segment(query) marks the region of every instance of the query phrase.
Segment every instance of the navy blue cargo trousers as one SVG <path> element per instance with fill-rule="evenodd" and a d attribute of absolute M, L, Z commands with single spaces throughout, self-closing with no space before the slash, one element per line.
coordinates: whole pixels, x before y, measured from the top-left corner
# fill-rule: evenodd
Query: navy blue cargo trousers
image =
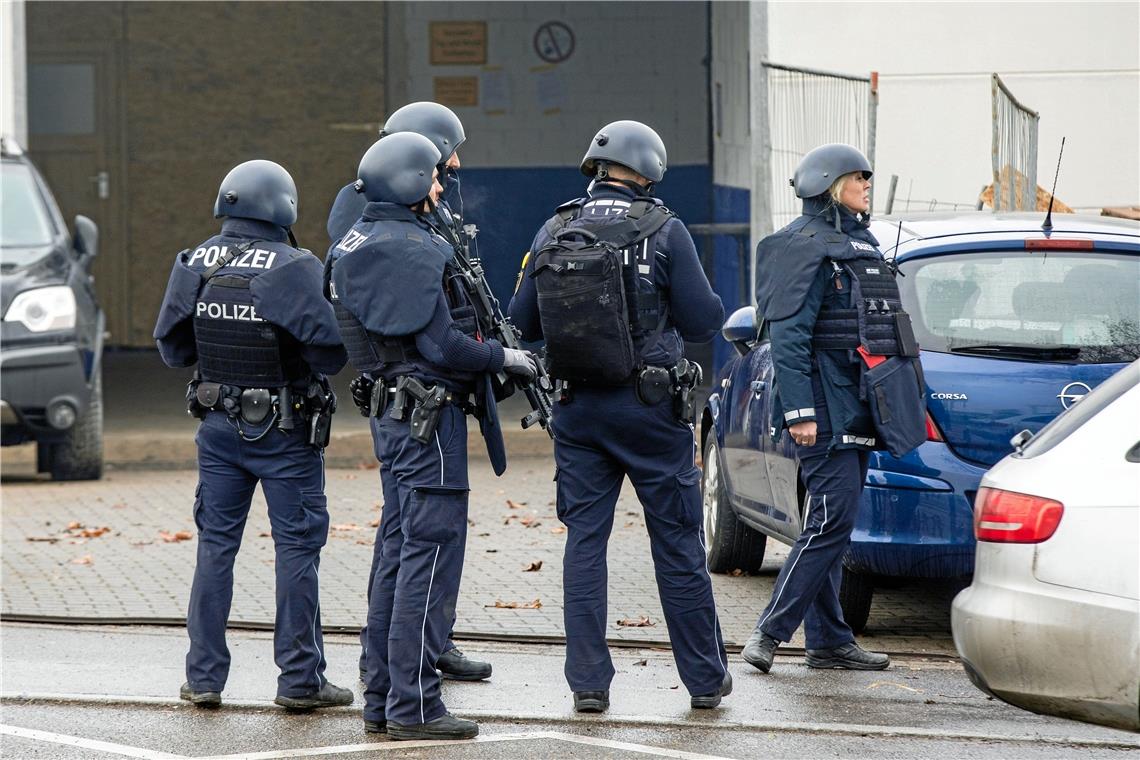
<path fill-rule="evenodd" d="M 607 620 L 607 546 L 614 519 L 615 507 L 624 477 L 629 476 L 644 509 L 657 583 L 679 676 L 692 696 L 718 692 L 728 667 L 706 562 L 699 471 L 695 464 L 694 429 L 674 416 L 671 398 L 652 406 L 641 404 L 632 387 L 606 388 L 573 388 L 571 401 L 554 406 L 557 515 L 568 528 L 564 559 L 564 616 L 567 645 L 565 675 L 572 691 L 608 690 L 615 672 L 606 642 Z"/>
<path fill-rule="evenodd" d="M 427 444 L 411 439 L 408 420 L 396 421 L 387 412 L 371 421 L 376 456 L 380 462 L 384 504 L 379 533 L 383 541 L 368 604 L 364 720 L 408 725 L 426 723 L 445 715 L 435 663 L 446 644 L 455 613 L 465 550 L 469 493 L 466 419 L 458 406 L 444 405 L 437 429 Z"/>
<path fill-rule="evenodd" d="M 243 427 L 245 440 L 235 419 L 220 411 L 209 411 L 197 431 L 199 478 L 193 513 L 198 531 L 197 558 L 187 617 L 190 646 L 186 659 L 186 678 L 194 691 L 222 691 L 229 675 L 230 654 L 224 637 L 233 594 L 233 568 L 256 485 L 261 482 L 268 508 L 275 551 L 276 615 L 274 630 L 274 658 L 279 670 L 277 695 L 300 698 L 320 689 L 326 682 L 318 587 L 319 554 L 326 542 L 329 524 L 324 486 L 323 452 L 307 443 L 307 426 L 299 423 L 293 431 Z"/>

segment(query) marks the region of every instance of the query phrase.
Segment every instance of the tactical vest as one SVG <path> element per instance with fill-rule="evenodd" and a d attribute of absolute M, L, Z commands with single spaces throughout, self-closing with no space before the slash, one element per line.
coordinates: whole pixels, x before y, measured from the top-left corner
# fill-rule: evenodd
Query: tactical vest
<path fill-rule="evenodd" d="M 579 200 L 562 206 L 544 227 L 551 241 L 535 253 L 534 269 L 530 276 L 535 279 L 539 314 L 546 343 L 549 374 L 554 378 L 587 384 L 623 384 L 645 365 L 634 344 L 641 341 L 643 350 L 653 347 L 667 322 L 667 308 L 655 286 L 641 287 L 641 282 L 653 283 L 657 256 L 652 237 L 674 216 L 670 211 L 649 201 L 634 200 L 623 218 L 593 223 L 579 216 L 585 203 Z"/>
<path fill-rule="evenodd" d="M 405 337 L 386 337 L 368 331 L 360 320 L 353 314 L 334 296 L 332 300 L 339 332 L 350 362 L 358 372 L 374 372 L 384 365 L 399 362 L 412 362 L 421 356 L 415 348 L 413 339 Z"/>
<path fill-rule="evenodd" d="M 824 308 L 819 312 L 813 332 L 813 347 L 818 350 L 836 350 L 864 348 L 870 354 L 892 356 L 903 353 L 899 338 L 898 319 L 906 313 L 902 308 L 899 291 L 893 271 L 887 263 L 880 258 L 860 257 L 840 262 L 829 260 L 835 277 L 839 278 L 841 271 L 849 275 L 851 290 L 851 308 Z"/>
<path fill-rule="evenodd" d="M 202 380 L 249 388 L 278 388 L 308 376 L 312 372 L 301 356 L 299 343 L 278 327 L 256 315 L 250 290 L 250 277 L 235 275 L 211 275 L 202 285 L 195 308 L 193 327 L 198 356 L 199 376 Z"/>

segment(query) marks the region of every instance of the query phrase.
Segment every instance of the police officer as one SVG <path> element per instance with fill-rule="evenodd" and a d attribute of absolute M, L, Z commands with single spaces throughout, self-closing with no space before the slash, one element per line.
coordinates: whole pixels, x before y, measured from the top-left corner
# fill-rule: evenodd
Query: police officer
<path fill-rule="evenodd" d="M 380 463 L 384 498 L 378 567 L 373 575 L 368 614 L 364 724 L 367 732 L 386 732 L 395 739 L 462 739 L 477 736 L 478 724 L 451 716 L 440 699 L 440 680 L 435 668 L 453 621 L 465 547 L 468 501 L 466 412 L 472 411 L 472 394 L 482 374 L 504 370 L 533 378 L 535 360 L 524 352 L 505 349 L 495 341 L 479 342 L 454 326 L 443 275 L 454 250 L 434 226 L 431 212 L 441 193 L 437 167 L 442 155 L 429 139 L 411 131 L 386 136 L 366 151 L 359 168 L 359 187 L 367 200 L 361 220 L 332 247 L 326 264 L 327 288 L 352 365 L 374 381 L 369 407 L 376 455 Z"/>
<path fill-rule="evenodd" d="M 688 230 L 650 192 L 666 171 L 666 148 L 654 129 L 635 121 L 619 121 L 604 126 L 592 140 L 579 168 L 590 180 L 587 197 L 563 205 L 535 236 L 508 311 L 527 341 L 545 339 L 550 374 L 561 381 L 561 398 L 554 408 L 557 514 L 568 529 L 564 561 L 564 608 L 567 649 L 565 671 L 577 712 L 600 712 L 607 709 L 614 670 L 607 646 L 607 544 L 623 477 L 630 477 L 645 511 L 657 581 L 678 671 L 695 708 L 715 708 L 732 685 L 705 559 L 701 501 L 691 410 L 680 408 L 699 379 L 696 368 L 683 358 L 683 340 L 710 341 L 723 321 L 723 306 L 707 281 Z M 619 278 L 579 303 L 572 294 L 577 284 L 606 271 Z M 612 260 L 592 242 L 601 238 L 622 253 Z M 596 321 L 606 305 L 629 304 L 611 311 L 612 325 Z"/>
<path fill-rule="evenodd" d="M 437 103 L 423 101 L 405 105 L 393 113 L 380 131 L 380 137 L 403 132 L 414 132 L 427 137 L 442 154 L 438 168 L 440 183 L 447 190 L 458 187 L 457 171 L 460 167 L 458 148 L 466 139 L 462 123 L 450 109 Z M 338 242 L 361 217 L 367 200 L 354 181 L 340 190 L 330 212 L 327 227 L 331 243 Z M 467 658 L 455 645 L 449 633 L 444 649 L 435 665 L 445 678 L 467 681 L 484 680 L 492 674 L 492 664 Z M 442 197 L 432 213 L 434 226 L 455 247 L 461 239 L 458 220 Z M 362 654 L 359 660 L 362 677 L 366 669 L 367 631 L 366 626 L 361 633 Z M 369 579 L 376 573 L 382 541 L 378 531 Z M 354 381 L 353 393 L 367 397 L 368 382 Z M 463 319 L 470 310 L 465 305 L 456 310 L 455 317 Z M 367 592 L 370 596 L 372 583 L 370 579 Z"/>
<path fill-rule="evenodd" d="M 785 228 L 761 241 L 757 252 L 758 305 L 769 325 L 776 386 L 772 424 L 775 438 L 788 429 L 807 490 L 807 520 L 779 574 L 773 594 L 742 654 L 745 660 L 765 673 L 771 668 L 778 643 L 788 641 L 803 621 L 809 667 L 885 670 L 889 657 L 859 648 L 843 617 L 838 598 L 843 557 L 853 529 L 871 450 L 878 447 L 876 427 L 868 403 L 860 398 L 861 376 L 869 358 L 900 354 L 899 315 L 903 315 L 893 272 L 878 249 L 875 237 L 869 231 L 871 165 L 862 153 L 849 145 L 829 144 L 810 151 L 799 164 L 792 182 L 797 196 L 803 199 L 803 214 Z"/>
<path fill-rule="evenodd" d="M 331 307 L 322 296 L 322 263 L 308 251 L 297 248 L 290 229 L 297 219 L 297 192 L 292 177 L 277 163 L 258 159 L 235 166 L 222 181 L 213 212 L 224 220 L 219 234 L 177 255 L 154 332 L 162 359 L 170 367 L 198 366 L 188 392 L 190 411 L 202 420 L 197 434 L 199 473 L 194 512 L 200 540 L 186 623 L 190 641 L 181 698 L 200 706 L 219 706 L 231 662 L 224 636 L 232 598 L 233 567 L 256 484 L 260 482 L 267 501 L 275 549 L 276 597 L 274 656 L 280 670 L 276 703 L 294 711 L 352 703 L 353 693 L 326 680 L 318 590 L 318 566 L 328 529 L 322 453 L 335 400 L 324 375 L 339 372 L 346 360 Z"/>

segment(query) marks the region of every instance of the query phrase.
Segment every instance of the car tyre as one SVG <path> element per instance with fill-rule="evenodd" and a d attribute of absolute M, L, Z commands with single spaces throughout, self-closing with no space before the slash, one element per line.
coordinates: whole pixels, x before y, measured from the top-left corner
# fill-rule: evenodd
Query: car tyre
<path fill-rule="evenodd" d="M 839 595 L 840 604 L 845 621 L 855 634 L 860 634 L 865 630 L 868 619 L 874 592 L 874 576 L 868 574 L 855 572 L 844 567 L 842 571 L 842 577 Z"/>
<path fill-rule="evenodd" d="M 763 562 L 766 546 L 767 536 L 742 523 L 732 510 L 720 472 L 719 454 L 715 434 L 710 434 L 706 443 L 703 460 L 702 495 L 703 516 L 707 545 L 707 559 L 710 572 L 724 573 L 739 569 L 750 573 L 759 570 Z"/>
<path fill-rule="evenodd" d="M 94 382 L 90 400 L 86 413 L 79 419 L 60 443 L 39 444 L 38 457 L 41 469 L 50 472 L 51 478 L 56 481 L 96 480 L 102 478 L 104 461 L 103 450 L 103 417 L 101 367 L 95 370 Z"/>

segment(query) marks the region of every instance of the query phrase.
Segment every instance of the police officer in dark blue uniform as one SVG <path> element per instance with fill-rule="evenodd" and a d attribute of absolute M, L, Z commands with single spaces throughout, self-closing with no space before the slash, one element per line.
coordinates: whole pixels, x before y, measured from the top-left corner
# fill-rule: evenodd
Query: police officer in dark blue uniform
<path fill-rule="evenodd" d="M 776 386 L 772 430 L 774 438 L 789 430 L 807 491 L 805 527 L 780 572 L 771 599 L 742 653 L 745 660 L 763 672 L 769 672 L 779 642 L 787 642 L 803 621 L 809 667 L 883 670 L 890 664 L 887 655 L 868 652 L 857 645 L 841 611 L 838 599 L 843 556 L 853 530 L 871 450 L 884 447 L 866 388 L 869 366 L 887 360 L 917 363 L 917 346 L 900 303 L 891 262 L 885 262 L 869 229 L 871 165 L 861 152 L 848 145 L 830 144 L 807 153 L 791 181 L 803 204 L 803 215 L 783 229 L 761 241 L 757 253 L 758 305 L 769 325 Z M 898 419 L 921 420 L 923 414 L 916 399 L 899 404 Z M 901 402 L 912 388 L 886 395 Z"/>
<path fill-rule="evenodd" d="M 336 402 L 324 375 L 339 372 L 346 360 L 332 309 L 322 295 L 322 263 L 309 252 L 297 248 L 290 229 L 297 219 L 297 192 L 291 176 L 277 163 L 257 159 L 235 167 L 220 184 L 214 216 L 224 219 L 220 233 L 177 256 L 153 334 L 168 367 L 198 366 L 187 393 L 190 411 L 202 420 L 198 431 L 199 479 L 194 508 L 199 544 L 187 619 L 190 647 L 180 697 L 201 706 L 219 706 L 231 662 L 224 636 L 232 598 L 233 566 L 255 487 L 260 482 L 267 501 L 276 555 L 275 661 L 280 669 L 276 702 L 292 711 L 352 703 L 353 693 L 327 682 L 318 593 L 318 562 L 329 531 L 322 454 Z"/>
<path fill-rule="evenodd" d="M 435 668 L 453 622 L 465 547 L 468 500 L 466 413 L 474 411 L 474 392 L 484 374 L 501 370 L 534 377 L 535 361 L 527 352 L 505 349 L 495 341 L 480 342 L 460 331 L 453 321 L 443 274 L 455 251 L 434 225 L 431 211 L 443 189 L 437 181 L 441 152 L 424 136 L 405 131 L 382 138 L 365 153 L 360 165 L 358 186 L 368 201 L 361 218 L 332 248 L 326 263 L 327 288 L 352 365 L 372 380 L 369 408 L 376 455 L 380 463 L 384 498 L 378 566 L 373 575 L 368 614 L 364 719 L 367 732 L 386 732 L 395 739 L 463 739 L 478 735 L 478 724 L 449 715 L 440 697 L 440 679 Z"/>
<path fill-rule="evenodd" d="M 466 138 L 462 123 L 450 109 L 438 103 L 423 101 L 409 104 L 397 109 L 385 123 L 380 133 L 380 137 L 405 132 L 413 132 L 427 137 L 440 152 L 439 179 L 445 191 L 458 190 L 459 148 Z M 367 200 L 354 181 L 340 190 L 330 212 L 327 227 L 331 243 L 337 243 L 360 218 Z M 492 675 L 492 665 L 468 658 L 455 646 L 450 633 L 436 665 L 445 678 L 468 681 L 484 680 Z M 442 197 L 434 210 L 433 226 L 454 246 L 459 246 L 462 238 L 461 223 Z M 359 665 L 363 677 L 366 668 L 367 631 L 367 626 L 361 632 L 362 651 Z M 370 387 L 359 379 L 353 383 L 354 397 L 367 399 Z M 378 566 L 382 540 L 378 531 L 369 579 L 373 576 Z M 471 310 L 467 304 L 454 310 L 455 318 L 470 324 Z M 371 579 L 367 591 L 371 594 Z"/>
<path fill-rule="evenodd" d="M 723 321 L 723 306 L 707 281 L 688 230 L 650 191 L 666 172 L 666 149 L 656 131 L 637 121 L 618 121 L 603 127 L 591 141 L 580 168 L 591 180 L 587 197 L 563 205 L 537 234 L 527 255 L 509 311 L 525 340 L 545 340 L 550 375 L 560 380 L 561 398 L 554 408 L 557 514 L 568 529 L 564 563 L 564 592 L 567 653 L 565 672 L 578 712 L 601 712 L 609 706 L 609 687 L 615 672 L 607 646 L 607 545 L 622 480 L 628 475 L 644 507 L 659 591 L 678 669 L 694 708 L 713 708 L 732 690 L 705 557 L 699 471 L 696 466 L 691 390 L 699 381 L 699 368 L 683 358 L 683 340 L 710 341 Z"/>

